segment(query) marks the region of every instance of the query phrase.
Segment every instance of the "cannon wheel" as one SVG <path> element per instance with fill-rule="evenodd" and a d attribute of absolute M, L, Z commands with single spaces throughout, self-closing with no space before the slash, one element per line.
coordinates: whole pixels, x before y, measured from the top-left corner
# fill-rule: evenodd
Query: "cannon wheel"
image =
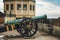
<path fill-rule="evenodd" d="M 23 25 L 18 25 L 21 26 L 19 31 L 18 29 L 19 32 L 20 30 L 21 35 L 27 37 L 31 37 L 35 35 L 38 29 L 37 23 L 32 21 L 30 19 L 24 20 L 22 24 Z M 28 20 L 30 21 L 27 21 Z"/>

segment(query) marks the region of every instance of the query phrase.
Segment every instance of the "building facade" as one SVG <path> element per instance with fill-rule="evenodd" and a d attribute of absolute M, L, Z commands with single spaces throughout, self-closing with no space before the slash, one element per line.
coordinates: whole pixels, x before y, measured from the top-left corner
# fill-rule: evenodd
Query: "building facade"
<path fill-rule="evenodd" d="M 27 17 L 34 17 L 35 15 L 35 0 L 5 0 L 3 1 L 4 3 L 4 12 L 6 15 L 5 19 L 8 20 L 8 19 L 11 20 L 8 18 L 17 19 L 15 18 Z M 11 16 L 12 15 L 12 17 L 8 17 Z"/>

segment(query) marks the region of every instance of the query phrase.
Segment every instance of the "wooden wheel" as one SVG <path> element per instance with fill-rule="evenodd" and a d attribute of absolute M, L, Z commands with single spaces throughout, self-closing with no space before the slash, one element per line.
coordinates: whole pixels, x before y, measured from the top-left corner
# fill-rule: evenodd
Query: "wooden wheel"
<path fill-rule="evenodd" d="M 38 27 L 36 23 L 31 21 L 32 20 L 27 19 L 29 20 L 28 23 L 25 19 L 25 22 L 24 20 L 20 28 L 21 34 L 22 35 L 26 37 L 31 37 L 36 34 L 36 33 L 38 29 Z"/>

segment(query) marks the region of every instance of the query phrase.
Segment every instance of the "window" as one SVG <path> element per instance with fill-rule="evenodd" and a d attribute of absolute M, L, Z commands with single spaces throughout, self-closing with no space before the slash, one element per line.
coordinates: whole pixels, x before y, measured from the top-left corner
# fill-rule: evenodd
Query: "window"
<path fill-rule="evenodd" d="M 23 10 L 27 10 L 27 4 L 23 4 Z"/>
<path fill-rule="evenodd" d="M 3 12 L 6 14 L 6 11 Z"/>
<path fill-rule="evenodd" d="M 11 10 L 13 10 L 13 4 L 11 4 Z"/>
<path fill-rule="evenodd" d="M 6 10 L 9 10 L 9 4 L 6 5 Z"/>
<path fill-rule="evenodd" d="M 30 10 L 32 10 L 32 5 L 30 5 Z"/>
<path fill-rule="evenodd" d="M 21 4 L 17 4 L 17 10 L 21 10 Z"/>
<path fill-rule="evenodd" d="M 35 10 L 35 6 L 33 6 L 33 12 Z"/>

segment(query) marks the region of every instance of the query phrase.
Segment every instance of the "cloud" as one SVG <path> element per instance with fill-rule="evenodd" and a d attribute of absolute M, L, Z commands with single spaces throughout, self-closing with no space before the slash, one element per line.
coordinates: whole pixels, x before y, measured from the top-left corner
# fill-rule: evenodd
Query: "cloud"
<path fill-rule="evenodd" d="M 40 0 L 36 2 L 36 14 L 37 16 L 45 14 L 48 14 L 46 15 L 50 18 L 55 18 L 60 17 L 60 6 L 54 5 L 56 4 L 49 3 L 47 0 L 46 2 L 42 0 Z"/>
<path fill-rule="evenodd" d="M 3 9 L 4 4 L 3 6 L 3 0 L 0 0 L 0 11 L 4 12 L 3 11 L 4 7 Z"/>

